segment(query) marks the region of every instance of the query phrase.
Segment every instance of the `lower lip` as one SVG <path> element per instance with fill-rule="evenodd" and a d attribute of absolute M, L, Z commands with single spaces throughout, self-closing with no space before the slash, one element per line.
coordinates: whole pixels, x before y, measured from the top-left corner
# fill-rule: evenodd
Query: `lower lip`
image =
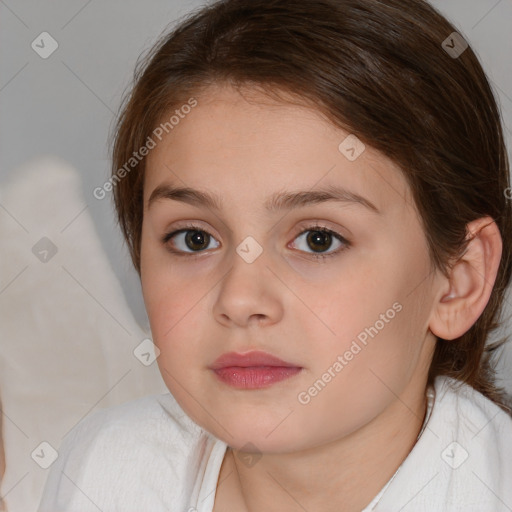
<path fill-rule="evenodd" d="M 255 389 L 268 387 L 276 383 L 289 378 L 300 372 L 303 368 L 295 367 L 283 367 L 261 366 L 259 367 L 227 367 L 218 369 L 214 371 L 221 381 L 233 387 L 240 389 Z"/>

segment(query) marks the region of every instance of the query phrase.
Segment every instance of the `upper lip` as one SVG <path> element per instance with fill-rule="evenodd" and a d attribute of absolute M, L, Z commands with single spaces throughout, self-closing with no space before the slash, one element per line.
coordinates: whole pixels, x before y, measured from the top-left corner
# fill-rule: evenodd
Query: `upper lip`
<path fill-rule="evenodd" d="M 209 367 L 214 370 L 226 367 L 254 367 L 263 366 L 286 367 L 298 367 L 297 365 L 284 361 L 268 353 L 260 351 L 252 351 L 244 353 L 240 353 L 232 352 L 223 354 Z"/>

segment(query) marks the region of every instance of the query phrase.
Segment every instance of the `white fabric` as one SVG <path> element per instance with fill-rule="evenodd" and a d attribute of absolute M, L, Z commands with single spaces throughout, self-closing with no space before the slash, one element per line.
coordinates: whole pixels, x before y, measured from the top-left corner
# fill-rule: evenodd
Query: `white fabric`
<path fill-rule="evenodd" d="M 39 512 L 142 512 L 212 512 L 218 476 L 227 445 L 199 427 L 184 413 L 170 393 L 142 398 L 122 405 L 99 411 L 83 420 L 65 439 L 60 449 L 60 456 L 51 468 Z M 512 418 L 489 400 L 468 386 L 446 377 L 438 377 L 435 382 L 435 401 L 423 433 L 373 508 L 374 501 L 363 511 L 388 512 L 506 512 L 512 510 Z M 468 457 L 461 463 L 465 452 Z M 455 441 L 460 445 L 450 446 Z"/>

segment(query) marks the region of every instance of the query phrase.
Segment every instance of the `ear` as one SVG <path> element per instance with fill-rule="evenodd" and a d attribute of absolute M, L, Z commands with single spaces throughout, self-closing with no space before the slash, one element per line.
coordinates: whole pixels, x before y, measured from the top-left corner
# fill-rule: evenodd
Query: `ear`
<path fill-rule="evenodd" d="M 431 320 L 429 325 L 430 329 L 436 336 L 448 340 L 458 338 L 468 331 L 481 315 L 489 300 L 496 278 L 502 253 L 502 239 L 498 228 L 492 217 L 484 217 L 471 222 L 467 226 L 469 243 L 465 252 L 452 268 L 449 280 L 443 277 L 444 282 L 440 289 L 434 305 Z"/>

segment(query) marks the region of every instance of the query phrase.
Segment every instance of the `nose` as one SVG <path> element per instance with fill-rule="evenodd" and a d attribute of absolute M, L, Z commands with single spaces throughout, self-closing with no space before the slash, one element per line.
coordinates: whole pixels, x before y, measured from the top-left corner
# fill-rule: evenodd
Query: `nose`
<path fill-rule="evenodd" d="M 274 272 L 269 268 L 267 259 L 261 255 L 250 263 L 236 253 L 233 259 L 232 266 L 221 281 L 215 303 L 213 313 L 216 320 L 227 326 L 247 327 L 252 324 L 261 325 L 270 325 L 279 321 L 283 314 L 283 302 L 281 298 L 284 287 L 276 277 Z"/>

